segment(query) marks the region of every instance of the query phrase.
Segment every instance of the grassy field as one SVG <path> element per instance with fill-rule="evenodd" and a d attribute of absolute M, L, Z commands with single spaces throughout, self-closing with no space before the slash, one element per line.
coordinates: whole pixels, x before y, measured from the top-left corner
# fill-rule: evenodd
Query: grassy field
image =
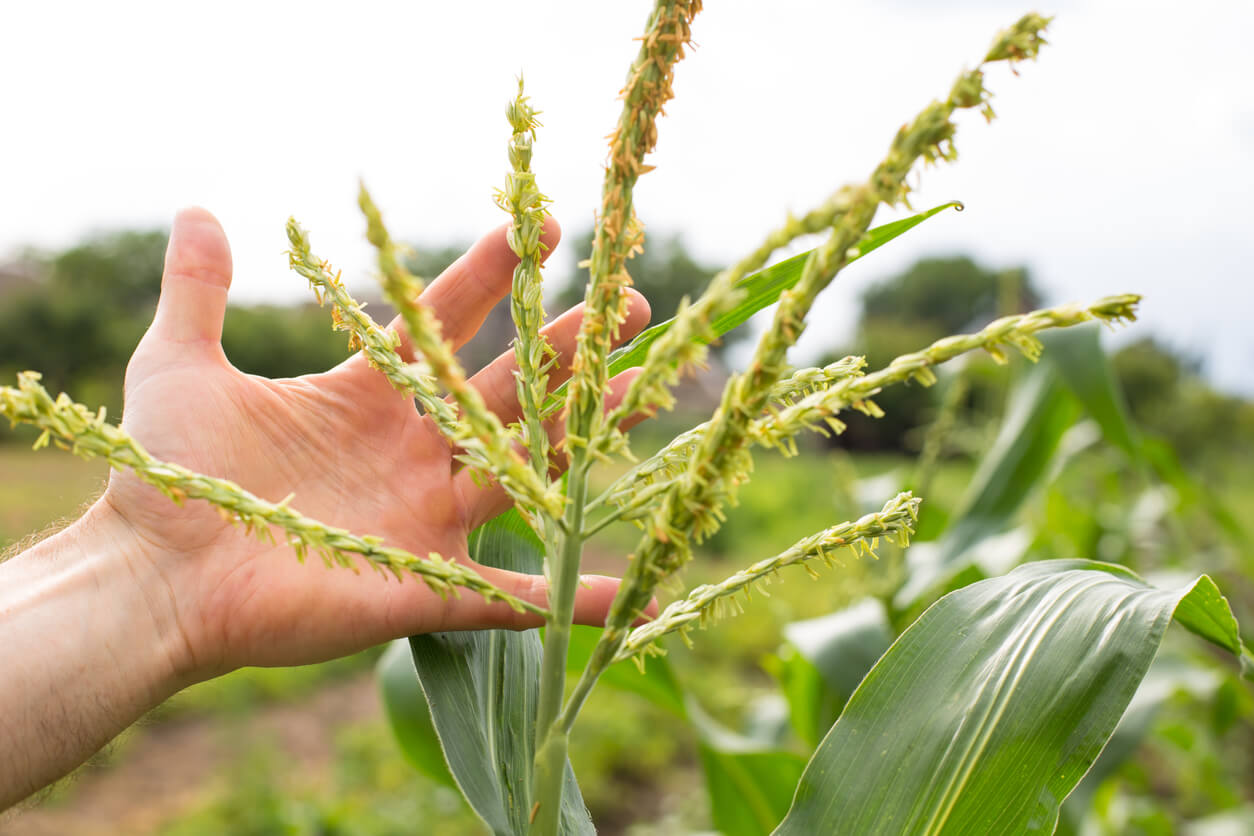
<path fill-rule="evenodd" d="M 103 491 L 108 469 L 104 463 L 97 461 L 85 462 L 56 450 L 34 453 L 22 444 L 0 444 L 0 550 L 19 539 L 55 523 L 75 517 L 83 507 Z"/>

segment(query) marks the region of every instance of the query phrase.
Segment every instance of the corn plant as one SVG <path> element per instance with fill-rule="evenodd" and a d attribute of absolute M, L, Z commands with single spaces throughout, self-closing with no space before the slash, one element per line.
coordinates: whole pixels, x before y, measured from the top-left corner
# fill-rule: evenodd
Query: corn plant
<path fill-rule="evenodd" d="M 401 359 L 397 336 L 371 320 L 297 222 L 289 220 L 290 260 L 373 367 L 431 417 L 462 463 L 509 493 L 516 510 L 473 533 L 469 551 L 480 564 L 546 574 L 551 594 L 546 608 L 520 601 L 454 560 L 408 553 L 371 536 L 333 528 L 232 484 L 155 458 L 98 412 L 44 390 L 35 372 L 0 390 L 0 409 L 9 420 L 41 428 L 40 440 L 129 469 L 176 501 L 202 499 L 262 538 L 279 531 L 300 558 L 312 551 L 334 566 L 357 554 L 398 579 L 412 574 L 442 594 L 474 593 L 544 618 L 545 634 L 492 631 L 414 637 L 400 666 L 385 665 L 385 689 L 394 715 L 418 712 L 397 730 L 414 763 L 458 788 L 496 834 L 593 833 L 566 750 L 583 706 L 602 677 L 659 694 L 661 639 L 736 613 L 748 593 L 795 564 L 808 571 L 874 550 L 880 539 L 906 545 L 922 500 L 906 491 L 858 520 L 838 523 L 715 583 L 690 589 L 652 618 L 648 606 L 665 584 L 675 584 L 698 543 L 720 529 L 762 448 L 794 453 L 803 432 L 840 433 L 842 411 L 881 414 L 874 398 L 886 385 L 935 382 L 935 366 L 978 349 L 1003 362 L 1012 348 L 1036 361 L 1042 332 L 1092 322 L 1133 320 L 1138 296 L 1122 295 L 1001 318 L 975 333 L 947 337 L 872 371 L 856 356 L 822 368 L 792 369 L 786 356 L 803 332 L 816 297 L 846 266 L 954 203 L 871 229 L 878 207 L 908 206 L 910 176 L 920 164 L 953 161 L 956 112 L 973 108 L 992 120 L 985 68 L 1036 58 L 1049 19 L 1031 13 L 997 35 L 984 58 L 896 133 L 882 162 L 861 183 L 845 186 L 801 217 L 789 217 L 665 322 L 613 352 L 626 308 L 632 258 L 645 241 L 633 204 L 633 187 L 644 173 L 701 0 L 658 0 L 621 93 L 623 109 L 610 143 L 590 262 L 583 317 L 568 384 L 551 386 L 554 352 L 542 334 L 541 234 L 547 203 L 530 164 L 540 122 L 521 86 L 507 108 L 509 172 L 496 200 L 512 219 L 508 242 L 518 257 L 511 297 L 520 420 L 507 426 L 485 405 L 445 340 L 366 187 L 359 197 L 385 296 L 403 317 L 417 360 Z M 738 832 L 823 833 L 1052 832 L 1063 800 L 1084 774 L 1111 733 L 1172 619 L 1239 657 L 1245 655 L 1229 607 L 1207 577 L 1165 592 L 1118 567 L 1083 560 L 1036 563 L 947 594 L 910 626 L 863 679 L 805 766 L 765 762 L 762 784 L 787 776 L 788 806 L 724 827 Z M 641 462 L 633 457 L 624 422 L 673 406 L 672 388 L 720 336 L 776 301 L 778 306 L 744 370 L 730 375 L 713 415 Z M 603 629 L 592 639 L 571 629 L 584 545 L 593 534 L 618 522 L 637 526 L 640 537 Z M 625 473 L 595 496 L 590 473 L 615 458 L 632 463 Z M 772 254 L 809 234 L 824 236 L 817 248 L 768 267 Z M 619 403 L 607 408 L 608 380 L 628 367 L 638 369 Z M 944 587 L 952 573 L 933 569 L 907 604 Z M 706 723 L 676 696 L 671 705 L 695 724 Z M 564 423 L 564 441 L 552 445 L 547 427 Z M 641 665 L 639 675 L 617 667 L 628 658 Z M 954 543 L 947 567 L 971 545 Z"/>

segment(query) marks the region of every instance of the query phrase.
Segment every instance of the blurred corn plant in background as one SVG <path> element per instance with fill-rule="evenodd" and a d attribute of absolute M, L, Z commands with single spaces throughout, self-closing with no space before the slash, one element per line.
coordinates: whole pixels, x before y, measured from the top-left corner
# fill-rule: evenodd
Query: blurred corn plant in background
<path fill-rule="evenodd" d="M 593 833 L 567 752 L 581 709 L 598 682 L 634 692 L 690 723 L 699 740 L 715 826 L 725 833 L 1045 833 L 1082 826 L 1099 779 L 1144 724 L 1120 722 L 1143 681 L 1197 668 L 1194 660 L 1150 667 L 1173 619 L 1246 666 L 1248 657 L 1227 602 L 1207 575 L 1151 582 L 1112 562 L 1038 559 L 1084 553 L 1012 524 L 1025 501 L 1065 458 L 1084 451 L 1080 415 L 1138 468 L 1146 495 L 1176 477 L 1168 457 L 1137 437 L 1127 421 L 1091 323 L 1133 320 L 1138 297 L 1127 295 L 1002 317 L 973 333 L 947 336 L 871 371 L 859 356 L 799 371 L 786 362 L 819 293 L 848 265 L 955 203 L 871 229 L 879 205 L 906 206 L 914 167 L 953 160 L 956 111 L 972 108 L 992 119 L 985 67 L 1035 58 L 1049 20 L 1031 13 L 997 36 L 982 62 L 899 130 L 875 171 L 800 217 L 789 217 L 743 259 L 716 274 L 702 293 L 622 349 L 612 350 L 625 317 L 631 258 L 644 246 L 632 191 L 646 164 L 700 0 L 660 0 L 651 14 L 622 94 L 622 116 L 613 132 L 589 261 L 584 314 L 568 383 L 552 386 L 554 353 L 542 334 L 541 233 L 547 202 L 530 167 L 538 115 L 521 89 L 508 107 L 510 171 L 496 201 L 512 218 L 508 242 L 519 257 L 511 297 L 520 421 L 506 426 L 486 406 L 420 300 L 424 282 L 409 271 L 365 186 L 359 197 L 387 299 L 402 315 L 418 360 L 406 363 L 397 352 L 398 338 L 370 319 L 294 220 L 288 224 L 292 266 L 332 308 L 334 323 L 383 375 L 430 415 L 463 464 L 505 489 L 516 508 L 472 533 L 469 554 L 479 564 L 548 576 L 548 608 L 521 602 L 454 560 L 404 552 L 367 535 L 337 530 L 226 482 L 154 458 L 99 413 L 45 391 L 34 372 L 0 391 L 4 416 L 43 429 L 38 444 L 53 443 L 131 470 L 175 499 L 204 499 L 261 537 L 280 528 L 299 556 L 313 550 L 333 565 L 359 554 L 397 577 L 412 572 L 443 595 L 468 590 L 544 617 L 546 631 L 426 634 L 392 646 L 381 662 L 380 679 L 395 734 L 411 764 L 459 791 L 495 834 Z M 645 610 L 659 591 L 674 586 L 697 545 L 717 532 L 752 473 L 755 450 L 796 453 L 801 434 L 842 432 L 841 413 L 883 414 L 874 397 L 892 384 L 937 382 L 936 366 L 978 349 L 1005 363 L 1012 349 L 1033 361 L 1048 357 L 1018 383 L 999 434 L 957 508 L 935 513 L 902 484 L 880 497 L 856 520 L 838 523 L 717 582 L 689 589 L 651 619 Z M 738 613 L 753 593 L 789 567 L 842 566 L 886 542 L 900 549 L 916 531 L 927 540 L 909 550 L 896 588 L 822 618 L 788 625 L 786 647 L 768 664 L 789 707 L 784 720 L 749 734 L 723 726 L 704 711 L 667 663 L 659 640 Z M 730 376 L 714 414 L 642 461 L 633 457 L 624 422 L 673 406 L 672 389 L 721 336 L 778 302 L 744 370 Z M 604 630 L 574 629 L 573 608 L 586 544 L 597 532 L 621 522 L 638 527 L 639 538 Z M 941 414 L 911 482 L 925 487 L 949 422 Z M 773 254 L 808 234 L 825 236 L 817 248 L 767 267 Z M 600 464 L 626 460 L 627 468 L 596 492 L 591 475 Z M 610 378 L 636 368 L 619 402 L 607 405 Z M 554 446 L 547 430 L 564 424 L 564 441 Z"/>

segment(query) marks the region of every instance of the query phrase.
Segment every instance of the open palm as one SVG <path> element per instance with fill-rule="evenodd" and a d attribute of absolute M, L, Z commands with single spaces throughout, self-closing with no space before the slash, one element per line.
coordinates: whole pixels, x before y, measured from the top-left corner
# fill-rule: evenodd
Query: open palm
<path fill-rule="evenodd" d="M 358 355 L 326 373 L 278 381 L 245 374 L 230 366 L 219 343 L 232 267 L 229 248 L 218 222 L 204 210 L 187 210 L 175 218 L 156 316 L 127 368 L 125 426 L 153 455 L 210 475 L 231 479 L 255 494 L 276 502 L 292 493 L 293 508 L 331 525 L 383 537 L 387 543 L 423 556 L 430 552 L 468 562 L 465 539 L 472 528 L 509 507 L 503 492 L 460 468 L 433 424 Z M 128 473 L 114 472 L 104 497 L 130 524 L 145 545 L 138 558 L 153 561 L 164 580 L 187 644 L 188 664 L 199 678 L 246 664 L 297 664 L 335 657 L 399 636 L 435 630 L 534 625 L 534 620 L 470 594 L 444 600 L 418 580 L 390 581 L 361 565 L 359 573 L 326 569 L 316 559 L 300 566 L 287 546 L 267 546 L 229 524 L 203 502 L 176 506 Z M 442 320 L 444 337 L 460 347 L 476 332 L 495 303 L 508 292 L 515 260 L 500 229 L 484 238 L 428 288 L 422 299 Z M 517 418 L 512 355 L 503 355 L 471 379 L 489 405 L 505 423 Z M 590 578 L 579 600 L 577 620 L 600 622 L 617 586 L 612 579 Z M 487 579 L 520 598 L 544 604 L 544 579 L 476 566 Z M 560 355 L 571 353 L 581 314 L 572 309 L 545 330 Z M 622 338 L 636 334 L 648 319 L 647 305 L 636 295 Z M 617 379 L 609 396 L 612 402 L 628 381 Z M 556 224 L 546 231 L 546 244 L 557 243 Z"/>

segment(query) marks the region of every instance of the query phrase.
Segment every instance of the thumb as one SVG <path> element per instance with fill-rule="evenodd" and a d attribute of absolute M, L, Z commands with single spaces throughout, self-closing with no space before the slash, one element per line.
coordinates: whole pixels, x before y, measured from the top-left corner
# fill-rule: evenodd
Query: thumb
<path fill-rule="evenodd" d="M 184 344 L 207 343 L 216 345 L 221 339 L 223 321 L 232 274 L 232 260 L 229 246 L 220 224 L 212 214 L 200 207 L 181 210 L 174 219 L 166 254 L 160 294 L 153 330 L 154 334 L 165 341 Z"/>

